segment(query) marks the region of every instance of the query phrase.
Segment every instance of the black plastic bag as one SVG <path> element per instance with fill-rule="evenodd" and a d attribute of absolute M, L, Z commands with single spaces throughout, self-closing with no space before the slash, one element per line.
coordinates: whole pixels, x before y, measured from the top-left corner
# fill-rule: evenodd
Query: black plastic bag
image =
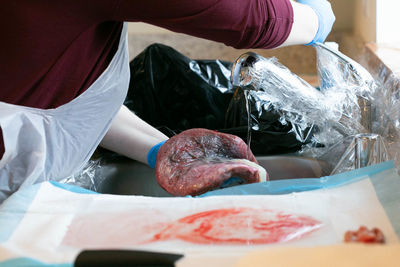
<path fill-rule="evenodd" d="M 230 69 L 230 63 L 217 60 L 191 60 L 170 47 L 160 44 L 153 44 L 147 48 L 130 63 L 131 71 L 131 80 L 125 105 L 148 123 L 158 128 L 165 126 L 177 133 L 190 128 L 201 128 L 216 129 L 224 125 L 225 112 L 229 104 L 232 94 L 232 86 L 229 81 Z"/>
<path fill-rule="evenodd" d="M 254 98 L 248 97 L 248 111 L 246 107 L 246 96 L 242 88 L 236 88 L 226 113 L 225 129 L 220 130 L 222 131 L 237 135 L 247 142 L 248 134 L 248 124 L 252 128 L 250 137 L 251 149 L 255 155 L 266 155 L 292 153 L 296 152 L 301 149 L 303 144 L 310 142 L 313 133 L 315 129 L 311 127 L 305 130 L 304 133 L 307 137 L 302 139 L 306 142 L 300 142 L 293 131 L 293 126 L 289 121 L 284 126 L 280 121 L 281 115 L 271 106 L 260 108 L 254 107 L 259 104 Z M 249 110 L 250 118 L 247 115 Z"/>
<path fill-rule="evenodd" d="M 147 48 L 130 63 L 131 71 L 131 80 L 125 105 L 148 123 L 159 129 L 167 135 L 171 136 L 184 130 L 194 128 L 205 128 L 238 135 L 247 143 L 247 116 L 242 89 L 238 88 L 235 91 L 230 82 L 230 71 L 231 63 L 218 60 L 191 60 L 170 47 L 160 44 L 153 44 Z M 251 149 L 255 155 L 284 154 L 298 151 L 303 144 L 297 140 L 295 134 L 291 131 L 291 125 L 282 125 L 279 121 L 279 115 L 273 110 L 269 110 L 261 114 L 251 114 L 253 127 L 251 137 Z"/>

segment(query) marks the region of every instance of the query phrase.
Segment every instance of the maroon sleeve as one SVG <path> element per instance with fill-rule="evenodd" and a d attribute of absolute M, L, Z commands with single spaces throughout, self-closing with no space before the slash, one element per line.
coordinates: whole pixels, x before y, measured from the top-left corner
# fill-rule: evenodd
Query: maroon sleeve
<path fill-rule="evenodd" d="M 224 43 L 235 48 L 273 48 L 282 44 L 287 38 L 291 30 L 293 22 L 293 11 L 292 6 L 289 0 L 194 0 L 190 1 L 174 0 L 167 1 L 163 0 L 146 0 L 142 1 L 120 0 L 119 5 L 116 10 L 115 16 L 114 20 L 135 21 L 139 21 L 166 28 L 170 30 Z"/>

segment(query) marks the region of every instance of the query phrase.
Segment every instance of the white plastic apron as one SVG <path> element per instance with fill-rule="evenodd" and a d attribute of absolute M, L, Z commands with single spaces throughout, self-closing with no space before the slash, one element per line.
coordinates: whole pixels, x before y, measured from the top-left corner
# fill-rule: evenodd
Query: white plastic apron
<path fill-rule="evenodd" d="M 127 39 L 127 26 L 124 22 L 118 49 L 107 69 L 101 75 L 86 91 L 70 102 L 54 109 L 37 109 L 0 102 L 0 124 L 3 134 L 5 152 L 0 162 L 0 203 L 8 196 L 20 187 L 48 180 L 60 180 L 76 172 L 84 166 L 106 133 L 113 119 L 120 108 L 126 96 L 130 78 L 129 63 L 129 57 Z"/>

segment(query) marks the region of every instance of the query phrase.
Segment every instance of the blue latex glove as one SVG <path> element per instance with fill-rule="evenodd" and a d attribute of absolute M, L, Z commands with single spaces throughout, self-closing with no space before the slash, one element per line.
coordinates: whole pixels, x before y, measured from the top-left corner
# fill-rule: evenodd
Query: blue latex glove
<path fill-rule="evenodd" d="M 318 42 L 323 43 L 330 32 L 335 21 L 335 16 L 332 10 L 330 2 L 326 0 L 299 0 L 296 2 L 310 6 L 318 16 L 318 21 L 319 23 L 317 32 L 314 38 L 308 45 L 314 44 Z"/>
<path fill-rule="evenodd" d="M 244 179 L 237 177 L 233 177 L 229 178 L 230 179 L 224 181 L 222 185 L 221 184 L 220 188 L 225 188 L 238 185 L 243 184 L 245 183 Z"/>
<path fill-rule="evenodd" d="M 160 148 L 166 141 L 166 140 L 157 144 L 151 148 L 147 156 L 147 161 L 149 166 L 154 169 L 156 164 L 156 162 L 157 154 Z"/>

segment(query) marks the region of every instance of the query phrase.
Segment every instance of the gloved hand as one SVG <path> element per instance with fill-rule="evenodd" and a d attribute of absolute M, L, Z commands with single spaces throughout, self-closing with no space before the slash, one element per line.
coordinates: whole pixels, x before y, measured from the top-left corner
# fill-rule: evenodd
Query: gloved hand
<path fill-rule="evenodd" d="M 154 169 L 156 164 L 156 162 L 157 154 L 160 148 L 166 141 L 167 140 L 165 140 L 161 142 L 152 147 L 149 152 L 147 156 L 147 161 L 149 166 Z"/>
<path fill-rule="evenodd" d="M 318 21 L 319 23 L 317 32 L 314 38 L 308 45 L 314 44 L 318 42 L 323 43 L 330 32 L 335 21 L 335 16 L 332 10 L 330 2 L 326 0 L 299 0 L 296 2 L 306 5 L 310 6 L 318 16 Z"/>

